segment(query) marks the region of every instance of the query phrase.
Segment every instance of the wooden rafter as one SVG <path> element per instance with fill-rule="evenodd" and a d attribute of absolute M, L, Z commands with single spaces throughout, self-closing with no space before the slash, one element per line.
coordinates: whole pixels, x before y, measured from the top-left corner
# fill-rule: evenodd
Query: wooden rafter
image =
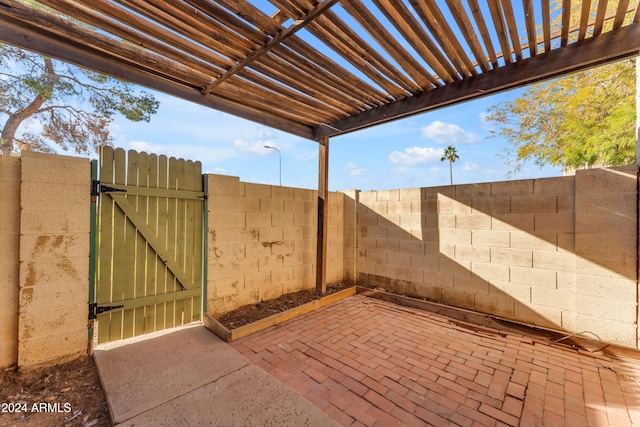
<path fill-rule="evenodd" d="M 629 0 L 619 0 L 619 1 L 613 26 L 613 31 L 618 30 L 622 25 L 626 15 L 629 4 Z"/>
<path fill-rule="evenodd" d="M 448 60 L 440 51 L 427 33 L 405 5 L 401 1 L 395 0 L 372 0 L 387 18 L 404 37 L 408 42 L 421 56 L 425 61 L 444 82 L 451 82 L 458 79 L 455 70 Z M 435 82 L 436 86 L 440 84 Z"/>
<path fill-rule="evenodd" d="M 397 99 L 406 97 L 410 91 L 418 91 L 419 87 L 407 77 L 383 55 L 367 43 L 354 29 L 350 27 L 331 10 L 326 16 L 319 20 L 318 26 L 312 26 L 312 34 L 321 40 L 325 40 L 329 45 L 337 47 L 336 51 L 346 60 L 361 71 L 382 88 L 388 91 L 391 96 Z"/>
<path fill-rule="evenodd" d="M 180 66 L 166 64 L 166 68 L 172 68 L 172 78 L 156 74 L 150 69 L 143 68 L 141 62 L 148 62 L 158 66 L 164 65 L 162 59 L 157 57 L 153 58 L 133 46 L 121 46 L 123 53 L 129 52 L 129 56 L 137 58 L 139 62 L 130 62 L 126 57 L 109 54 L 105 48 L 100 48 L 100 41 L 89 36 L 99 37 L 91 30 L 84 32 L 66 20 L 44 15 L 44 22 L 38 22 L 37 16 L 16 8 L 4 9 L 0 5 L 0 39 L 8 43 L 36 52 L 47 53 L 55 52 L 57 58 L 103 73 L 180 97 L 205 106 L 225 112 L 306 138 L 312 138 L 312 127 L 262 111 L 225 98 L 209 96 L 205 97 L 200 94 L 201 86 L 192 82 L 176 80 Z M 76 41 L 45 30 L 47 26 L 70 35 L 77 31 L 81 31 Z M 107 48 L 112 40 L 102 40 Z"/>
<path fill-rule="evenodd" d="M 253 62 L 273 49 L 317 18 L 335 4 L 339 0 L 325 0 L 320 3 L 306 15 L 290 27 L 283 31 L 259 48 L 254 51 L 244 59 L 235 64 L 222 75 L 208 85 L 202 92 L 205 95 L 211 92 L 217 86 L 249 65 Z"/>
<path fill-rule="evenodd" d="M 561 21 L 561 46 L 563 47 L 567 45 L 568 43 L 571 9 L 571 0 L 562 0 Z"/>
<path fill-rule="evenodd" d="M 339 134 L 508 89 L 631 55 L 640 49 L 638 0 L 621 0 L 612 7 L 604 0 L 583 0 L 571 11 L 572 1 L 561 0 L 560 21 L 557 31 L 551 28 L 550 0 L 522 0 L 522 10 L 514 7 L 513 0 L 341 0 L 269 0 L 279 10 L 267 13 L 247 0 L 110 0 L 39 0 L 44 4 L 74 19 L 69 20 L 22 0 L 0 0 L 0 40 L 83 66 L 307 138 L 320 138 Z"/>
<path fill-rule="evenodd" d="M 398 84 L 392 80 L 401 78 L 399 71 L 381 55 L 371 50 L 367 50 L 368 45 L 330 11 L 308 27 L 308 31 L 342 57 L 374 83 L 387 92 L 382 98 L 386 98 L 386 102 L 406 96 L 406 91 L 402 88 L 402 83 Z"/>
<path fill-rule="evenodd" d="M 343 6 L 377 42 L 413 79 L 412 87 L 415 83 L 414 90 L 419 90 L 429 89 L 435 85 L 435 81 L 431 76 L 395 39 L 364 5 L 358 0 L 352 0 L 343 4 Z"/>
<path fill-rule="evenodd" d="M 507 25 L 511 39 L 514 52 L 515 53 L 516 61 L 520 61 L 522 58 L 522 51 L 520 47 L 520 41 L 517 29 L 517 26 L 512 6 L 510 0 L 501 0 L 501 7 L 506 19 Z"/>
<path fill-rule="evenodd" d="M 542 8 L 543 28 L 543 32 L 545 52 L 549 52 L 551 50 L 550 23 L 550 5 L 549 0 L 541 0 Z"/>
<path fill-rule="evenodd" d="M 583 0 L 581 8 L 581 13 L 579 30 L 578 41 L 580 42 L 585 39 L 589 20 L 591 12 L 591 0 Z"/>
<path fill-rule="evenodd" d="M 489 8 L 498 38 L 502 53 L 502 56 L 506 64 L 512 63 L 511 49 L 509 45 L 506 26 L 504 20 L 500 0 L 488 0 Z"/>
<path fill-rule="evenodd" d="M 603 28 L 607 6 L 608 0 L 598 0 L 598 6 L 596 16 L 596 21 L 594 26 L 593 35 L 598 37 L 601 33 Z"/>
<path fill-rule="evenodd" d="M 468 0 L 474 19 L 479 30 L 486 49 L 488 53 L 493 69 L 498 68 L 497 56 L 490 36 L 488 30 L 486 23 L 478 4 L 477 0 Z"/>
<path fill-rule="evenodd" d="M 432 0 L 409 0 L 418 15 L 424 22 L 427 27 L 434 36 L 445 53 L 449 56 L 461 75 L 468 77 L 477 74 L 475 68 L 465 53 L 463 49 L 436 3 Z"/>
<path fill-rule="evenodd" d="M 580 33 L 582 31 L 581 27 L 583 23 L 579 23 L 569 27 L 568 32 L 569 37 L 576 32 Z M 562 34 L 562 30 L 559 30 L 549 35 L 548 40 L 552 41 L 561 38 Z M 545 40 L 543 35 L 538 35 L 535 42 L 538 45 L 544 44 Z M 615 13 L 606 15 L 603 22 L 613 21 L 615 18 Z M 590 20 L 585 24 L 586 30 L 595 26 L 595 20 Z M 524 49 L 528 48 L 528 41 L 526 44 L 522 44 L 520 49 Z M 634 12 L 630 6 L 627 12 Z"/>
<path fill-rule="evenodd" d="M 333 136 L 368 127 L 378 123 L 393 120 L 463 102 L 472 99 L 493 94 L 599 65 L 608 62 L 640 55 L 640 26 L 628 26 L 622 28 L 617 32 L 609 32 L 597 38 L 586 39 L 582 44 L 573 44 L 562 50 L 557 50 L 524 59 L 520 62 L 497 69 L 463 81 L 454 83 L 390 105 L 352 117 L 317 126 L 314 131 L 314 138 Z"/>
<path fill-rule="evenodd" d="M 488 62 L 476 35 L 470 20 L 460 0 L 446 0 L 449 9 L 453 12 L 453 16 L 457 23 L 464 37 L 471 49 L 476 59 L 476 60 L 483 72 L 485 72 L 489 70 Z"/>

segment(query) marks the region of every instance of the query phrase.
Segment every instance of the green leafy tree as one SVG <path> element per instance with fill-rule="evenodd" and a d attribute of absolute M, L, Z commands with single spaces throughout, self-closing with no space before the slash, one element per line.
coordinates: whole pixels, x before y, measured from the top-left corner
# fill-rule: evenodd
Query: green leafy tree
<path fill-rule="evenodd" d="M 609 166 L 635 164 L 635 60 L 624 60 L 542 83 L 531 85 L 517 99 L 507 100 L 491 107 L 487 119 L 497 125 L 493 135 L 503 137 L 508 144 L 501 154 L 507 164 L 513 166 L 512 172 L 519 171 L 525 162 L 531 161 L 540 166 L 548 165 L 561 166 L 566 170 L 598 165 Z M 571 16 L 573 25 L 579 19 L 582 2 L 573 0 Z M 561 7 L 561 2 L 555 1 L 555 11 Z M 595 16 L 595 1 L 592 5 L 592 16 Z"/>
<path fill-rule="evenodd" d="M 160 103 L 150 94 L 138 91 L 134 85 L 85 69 L 74 66 L 13 47 L 0 44 L 0 155 L 17 154 L 24 150 L 53 152 L 52 142 L 65 150 L 71 150 L 77 153 L 86 153 L 97 150 L 99 146 L 112 144 L 109 126 L 117 112 L 131 121 L 149 121 L 152 114 L 157 112 Z"/>
<path fill-rule="evenodd" d="M 628 60 L 578 73 L 546 83 L 532 85 L 517 99 L 505 101 L 492 107 L 488 119 L 499 125 L 494 134 L 504 137 L 509 143 L 502 154 L 508 164 L 514 165 L 514 171 L 518 171 L 524 162 L 531 160 L 538 165 L 559 165 L 568 170 L 595 165 L 626 165 L 635 163 L 635 61 Z"/>
<path fill-rule="evenodd" d="M 459 159 L 456 148 L 453 146 L 449 145 L 444 151 L 444 153 L 442 157 L 441 156 L 441 161 L 447 161 L 448 159 L 450 166 L 450 185 L 454 184 L 453 183 L 452 178 L 452 166 L 454 162 L 458 159 Z"/>

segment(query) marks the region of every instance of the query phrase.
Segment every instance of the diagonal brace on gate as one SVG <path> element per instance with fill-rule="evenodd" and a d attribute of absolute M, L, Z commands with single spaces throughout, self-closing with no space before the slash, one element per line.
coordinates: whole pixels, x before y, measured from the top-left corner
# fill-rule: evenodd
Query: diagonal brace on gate
<path fill-rule="evenodd" d="M 111 193 L 106 193 L 111 197 L 128 218 L 135 224 L 138 231 L 147 241 L 151 247 L 165 264 L 169 270 L 176 278 L 182 288 L 186 290 L 194 288 L 192 279 L 189 278 L 178 264 L 173 258 L 169 251 L 162 247 L 162 243 L 156 236 L 154 231 L 146 224 L 144 219 L 137 212 L 135 208 L 127 198 L 125 194 Z M 201 285 L 197 284 L 198 288 Z"/>

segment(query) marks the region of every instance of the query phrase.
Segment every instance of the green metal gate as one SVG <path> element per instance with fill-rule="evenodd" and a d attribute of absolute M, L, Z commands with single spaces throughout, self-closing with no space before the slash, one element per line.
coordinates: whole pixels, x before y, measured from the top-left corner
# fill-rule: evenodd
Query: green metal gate
<path fill-rule="evenodd" d="M 98 319 L 98 343 L 127 338 L 200 320 L 202 310 L 203 268 L 203 235 L 204 201 L 203 180 L 200 163 L 158 155 L 105 147 L 100 152 L 99 181 L 94 181 L 93 193 L 98 196 L 97 210 L 95 302 L 90 305 L 90 318 Z"/>

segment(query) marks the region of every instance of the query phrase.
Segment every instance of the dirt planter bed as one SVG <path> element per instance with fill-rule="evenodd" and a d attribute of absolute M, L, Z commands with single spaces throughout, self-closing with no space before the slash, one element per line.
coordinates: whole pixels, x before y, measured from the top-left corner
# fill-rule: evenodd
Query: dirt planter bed
<path fill-rule="evenodd" d="M 229 327 L 209 314 L 204 313 L 203 320 L 204 326 L 226 342 L 230 342 L 305 314 L 343 299 L 357 294 L 394 303 L 398 305 L 430 312 L 447 316 L 458 322 L 476 326 L 492 323 L 493 328 L 497 326 L 494 322 L 488 321 L 489 317 L 480 313 L 452 307 L 420 298 L 409 296 L 387 291 L 381 288 L 367 285 L 355 285 L 326 296 L 284 311 L 260 319 L 238 327 Z"/>
<path fill-rule="evenodd" d="M 602 352 L 619 357 L 628 357 L 633 359 L 640 360 L 640 351 L 578 336 L 567 332 L 548 329 L 519 323 L 509 319 L 504 319 L 488 314 L 473 311 L 451 306 L 412 295 L 405 295 L 378 287 L 358 284 L 341 290 L 310 302 L 252 322 L 236 328 L 229 328 L 205 312 L 203 319 L 203 325 L 227 343 L 292 319 L 356 294 L 389 302 L 412 309 L 416 309 L 448 317 L 451 324 L 460 327 L 494 335 L 513 334 L 522 336 L 527 341 L 536 341 L 549 345 L 558 345 L 571 348 L 579 352 L 593 356 Z"/>
<path fill-rule="evenodd" d="M 260 331 L 328 305 L 345 298 L 355 295 L 357 292 L 356 285 L 337 292 L 285 311 L 256 321 L 246 325 L 231 329 L 228 328 L 209 314 L 204 313 L 203 320 L 204 326 L 226 342 L 230 342 L 256 332 Z"/>

